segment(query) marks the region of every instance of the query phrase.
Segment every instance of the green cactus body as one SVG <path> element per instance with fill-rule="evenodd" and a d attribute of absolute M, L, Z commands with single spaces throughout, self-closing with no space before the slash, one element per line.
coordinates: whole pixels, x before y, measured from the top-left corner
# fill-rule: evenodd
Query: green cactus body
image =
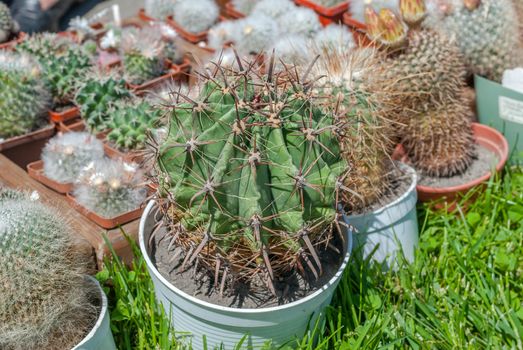
<path fill-rule="evenodd" d="M 124 70 L 129 82 L 133 84 L 138 85 L 161 75 L 164 71 L 164 62 L 157 57 L 146 57 L 137 52 L 125 53 L 123 59 Z"/>
<path fill-rule="evenodd" d="M 18 24 L 14 21 L 12 17 L 8 6 L 2 2 L 0 2 L 0 43 L 8 41 L 14 32 L 15 34 L 18 30 Z"/>
<path fill-rule="evenodd" d="M 40 66 L 29 57 L 11 52 L 5 51 L 0 53 L 0 139 L 22 135 L 35 130 L 40 126 L 45 123 L 45 118 L 50 101 L 50 97 L 42 77 Z"/>
<path fill-rule="evenodd" d="M 443 17 L 442 21 L 437 23 L 438 28 L 454 38 L 465 58 L 470 73 L 480 75 L 500 83 L 504 70 L 521 66 L 522 62 L 521 40 L 519 36 L 519 24 L 516 11 L 511 0 L 481 0 L 477 8 L 472 10 L 467 9 L 463 4 L 459 5 L 455 4 L 449 14 Z"/>
<path fill-rule="evenodd" d="M 148 132 L 154 129 L 159 120 L 161 115 L 161 111 L 153 108 L 148 102 L 139 102 L 141 103 L 117 105 L 111 114 L 111 119 L 108 125 L 110 131 L 107 136 L 109 140 L 115 143 L 118 148 L 126 150 L 136 150 L 144 148 Z"/>
<path fill-rule="evenodd" d="M 108 128 L 108 123 L 111 121 L 110 112 L 113 106 L 119 101 L 131 97 L 131 93 L 127 90 L 125 80 L 111 76 L 101 77 L 94 76 L 87 79 L 79 89 L 75 97 L 75 104 L 79 106 L 82 118 L 86 121 L 88 128 L 94 131 L 102 131 Z"/>
<path fill-rule="evenodd" d="M 86 75 L 91 67 L 91 59 L 83 48 L 67 38 L 59 37 L 55 34 L 38 34 L 32 36 L 17 46 L 17 50 L 27 53 L 35 57 L 40 63 L 43 69 L 45 79 L 50 88 L 52 94 L 54 98 L 55 104 L 64 104 L 70 101 L 74 96 L 79 85 L 78 78 Z"/>
<path fill-rule="evenodd" d="M 69 349 L 75 346 L 93 326 L 97 311 L 90 301 L 90 292 L 84 283 L 84 275 L 87 271 L 84 258 L 76 251 L 70 235 L 63 223 L 63 219 L 52 210 L 37 202 L 31 201 L 22 194 L 16 195 L 10 194 L 8 199 L 0 201 L 0 267 L 1 294 L 0 292 L 0 349 Z M 0 190 L 0 198 L 4 197 L 5 191 Z"/>
<path fill-rule="evenodd" d="M 292 271 L 302 258 L 306 260 L 321 241 L 331 236 L 333 223 L 337 220 L 336 202 L 339 178 L 348 165 L 340 156 L 340 147 L 336 136 L 337 124 L 333 114 L 319 107 L 310 91 L 289 75 L 287 81 L 280 80 L 277 84 L 268 82 L 268 77 L 250 70 L 242 70 L 226 85 L 215 77 L 208 80 L 193 104 L 182 104 L 174 107 L 168 135 L 158 147 L 157 165 L 160 194 L 167 199 L 169 216 L 174 231 L 180 234 L 177 242 L 190 255 L 195 252 L 203 266 L 214 272 L 221 258 L 235 279 L 243 279 L 254 276 L 268 282 Z M 198 253 L 197 247 L 206 243 L 211 247 Z M 321 270 L 319 261 L 315 268 Z"/>

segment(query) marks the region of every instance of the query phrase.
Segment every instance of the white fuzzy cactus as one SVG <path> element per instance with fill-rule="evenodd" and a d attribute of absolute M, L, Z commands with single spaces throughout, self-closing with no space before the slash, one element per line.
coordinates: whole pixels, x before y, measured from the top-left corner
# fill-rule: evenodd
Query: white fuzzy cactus
<path fill-rule="evenodd" d="M 80 171 L 94 160 L 101 159 L 104 157 L 104 150 L 103 143 L 94 136 L 86 132 L 69 132 L 67 133 L 60 133 L 49 141 L 43 149 L 42 156 L 44 174 L 51 179 L 61 183 L 70 183 L 75 181 L 78 177 Z"/>
<path fill-rule="evenodd" d="M 332 24 L 318 31 L 313 39 L 314 45 L 319 51 L 318 53 L 328 54 L 332 52 L 341 52 L 349 50 L 355 48 L 356 46 L 353 36 L 346 26 L 334 24 Z"/>
<path fill-rule="evenodd" d="M 139 208 L 145 199 L 146 195 L 146 189 L 140 186 L 142 181 L 142 174 L 139 170 L 136 164 L 132 164 L 126 163 L 121 160 L 104 159 L 94 161 L 84 169 L 80 175 L 79 180 L 75 185 L 73 193 L 78 203 L 79 203 L 91 211 L 105 218 L 111 218 Z"/>
<path fill-rule="evenodd" d="M 279 17 L 277 21 L 280 26 L 282 32 L 288 34 L 292 34 L 303 35 L 309 37 L 311 37 L 317 32 L 321 29 L 321 25 L 318 15 L 311 9 L 302 7 L 298 7 L 293 11 L 288 12 Z"/>
<path fill-rule="evenodd" d="M 265 15 L 274 19 L 277 19 L 287 13 L 294 11 L 296 7 L 292 1 L 288 0 L 261 0 L 256 4 L 252 10 L 251 14 L 256 16 L 261 15 Z"/>
<path fill-rule="evenodd" d="M 237 21 L 239 28 L 240 39 L 236 42 L 238 51 L 243 54 L 258 53 L 265 51 L 274 41 L 280 32 L 277 22 L 273 19 L 267 16 L 259 14 L 254 14 L 244 19 Z"/>
<path fill-rule="evenodd" d="M 144 8 L 147 15 L 153 18 L 159 19 L 163 19 L 168 16 L 172 15 L 174 11 L 174 6 L 177 0 L 144 0 Z"/>
<path fill-rule="evenodd" d="M 228 42 L 237 42 L 241 36 L 240 34 L 241 28 L 236 21 L 225 21 L 221 22 L 214 26 L 209 30 L 207 42 L 209 47 L 218 50 L 222 49 L 224 44 Z"/>
<path fill-rule="evenodd" d="M 185 30 L 191 33 L 199 33 L 209 29 L 218 21 L 219 11 L 218 5 L 212 0 L 177 0 L 174 6 L 174 20 Z"/>
<path fill-rule="evenodd" d="M 259 1 L 260 0 L 232 0 L 231 3 L 232 3 L 235 10 L 245 15 L 249 15 L 252 11 L 255 6 Z"/>
<path fill-rule="evenodd" d="M 283 64 L 290 66 L 296 66 L 305 65 L 312 60 L 311 53 L 309 49 L 309 41 L 305 36 L 299 35 L 287 35 L 278 39 L 268 51 L 267 58 L 270 59 L 274 50 L 276 63 L 276 68 L 284 68 Z"/>
<path fill-rule="evenodd" d="M 364 23 L 364 10 L 366 5 L 370 5 L 377 11 L 378 11 L 384 8 L 388 8 L 392 10 L 398 14 L 399 12 L 399 0 L 352 0 L 350 3 L 349 10 L 353 18 L 360 22 Z"/>

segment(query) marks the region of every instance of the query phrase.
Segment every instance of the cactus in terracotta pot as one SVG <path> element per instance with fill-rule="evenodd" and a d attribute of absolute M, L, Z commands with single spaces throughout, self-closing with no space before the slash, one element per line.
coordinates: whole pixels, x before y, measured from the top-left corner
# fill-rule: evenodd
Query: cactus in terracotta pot
<path fill-rule="evenodd" d="M 274 58 L 264 72 L 238 61 L 236 65 L 216 70 L 216 74 L 207 76 L 202 82 L 197 96 L 182 96 L 181 101 L 172 111 L 168 134 L 152 150 L 156 157 L 156 180 L 161 204 L 165 214 L 164 222 L 168 227 L 174 244 L 181 248 L 185 257 L 182 270 L 195 263 L 210 275 L 217 289 L 222 291 L 233 286 L 237 282 L 247 284 L 249 290 L 267 289 L 276 294 L 275 284 L 284 281 L 289 276 L 308 272 L 318 277 L 324 269 L 318 254 L 328 248 L 322 243 L 332 239 L 340 231 L 339 193 L 342 189 L 341 179 L 347 168 L 347 162 L 342 158 L 338 137 L 341 124 L 333 110 L 321 104 L 312 87 L 314 78 L 297 79 L 291 70 L 277 77 L 272 74 Z M 225 75 L 221 74 L 222 69 L 229 72 Z"/>
<path fill-rule="evenodd" d="M 0 51 L 0 139 L 8 138 L 25 134 L 35 130 L 39 127 L 46 124 L 47 110 L 50 104 L 50 94 L 45 84 L 42 71 L 40 65 L 29 56 L 8 51 Z"/>
<path fill-rule="evenodd" d="M 239 37 L 237 38 L 236 47 L 238 51 L 243 54 L 258 54 L 264 52 L 274 41 L 280 32 L 277 22 L 273 19 L 267 16 L 259 14 L 254 14 L 246 18 L 236 22 L 239 27 Z"/>
<path fill-rule="evenodd" d="M 84 276 L 88 272 L 87 257 L 78 251 L 68 227 L 64 225 L 63 217 L 53 210 L 38 202 L 35 195 L 30 196 L 10 190 L 0 189 L 0 266 L 0 283 L 2 287 L 0 295 L 0 349 L 69 349 L 75 346 L 92 328 L 97 317 L 99 305 L 93 304 L 95 293 L 85 281 Z"/>
<path fill-rule="evenodd" d="M 10 10 L 8 6 L 0 1 L 0 43 L 3 43 L 7 41 L 15 34 L 19 31 L 19 27 L 17 22 L 12 18 Z"/>

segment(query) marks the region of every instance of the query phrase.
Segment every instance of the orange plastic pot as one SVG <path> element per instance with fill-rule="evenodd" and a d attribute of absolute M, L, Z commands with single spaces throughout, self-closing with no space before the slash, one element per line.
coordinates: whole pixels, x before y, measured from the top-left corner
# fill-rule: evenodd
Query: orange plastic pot
<path fill-rule="evenodd" d="M 418 199 L 422 202 L 438 201 L 443 200 L 446 202 L 448 210 L 454 210 L 456 202 L 462 198 L 471 190 L 485 184 L 490 179 L 493 174 L 489 171 L 482 176 L 474 180 L 457 186 L 445 187 L 431 187 L 418 184 L 416 188 L 418 193 Z M 495 168 L 496 173 L 500 172 L 506 164 L 509 154 L 509 148 L 508 143 L 504 136 L 496 130 L 488 126 L 473 122 L 472 127 L 473 133 L 476 143 L 495 153 L 499 160 Z M 402 146 L 398 146 L 392 158 L 402 160 L 408 163 L 408 158 Z M 436 206 L 442 208 L 445 206 L 441 203 Z"/>
<path fill-rule="evenodd" d="M 144 8 L 140 8 L 138 12 L 138 15 L 137 15 L 139 19 L 145 22 L 152 22 L 156 21 L 155 19 L 149 16 L 146 12 Z"/>
<path fill-rule="evenodd" d="M 15 163 L 22 168 L 24 168 L 30 163 L 39 159 L 42 150 L 46 143 L 55 133 L 55 125 L 50 125 L 27 134 L 10 138 L 0 142 L 0 152 Z"/>
<path fill-rule="evenodd" d="M 75 118 L 79 116 L 80 112 L 78 107 L 74 106 L 75 107 L 71 107 L 59 112 L 50 110 L 48 113 L 49 117 L 51 121 L 58 124 L 58 123 L 70 120 Z"/>
<path fill-rule="evenodd" d="M 349 1 L 346 1 L 337 5 L 330 7 L 325 7 L 318 4 L 312 0 L 293 0 L 298 5 L 309 8 L 315 11 L 320 17 L 320 21 L 323 25 L 327 25 L 334 22 L 341 22 L 343 15 L 348 9 L 349 5 Z"/>

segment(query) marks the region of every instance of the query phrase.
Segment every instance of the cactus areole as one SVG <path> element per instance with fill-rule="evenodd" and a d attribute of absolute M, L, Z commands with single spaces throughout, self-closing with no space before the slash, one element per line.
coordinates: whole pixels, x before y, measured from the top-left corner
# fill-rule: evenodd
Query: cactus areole
<path fill-rule="evenodd" d="M 215 286 L 233 283 L 237 281 L 248 282 L 251 288 L 262 287 L 274 292 L 273 282 L 295 272 L 309 272 L 318 277 L 323 271 L 318 252 L 326 249 L 344 225 L 337 201 L 347 163 L 341 158 L 338 137 L 340 127 L 335 109 L 320 107 L 312 88 L 313 82 L 305 77 L 298 78 L 289 72 L 273 75 L 274 57 L 265 74 L 261 73 L 245 62 L 238 61 L 235 68 L 217 66 L 213 74 L 204 74 L 198 97 L 180 96 L 183 101 L 173 108 L 168 134 L 156 147 L 157 178 L 162 206 L 173 242 L 184 250 L 186 257 L 182 269 L 195 262 L 208 269 L 214 277 Z"/>

